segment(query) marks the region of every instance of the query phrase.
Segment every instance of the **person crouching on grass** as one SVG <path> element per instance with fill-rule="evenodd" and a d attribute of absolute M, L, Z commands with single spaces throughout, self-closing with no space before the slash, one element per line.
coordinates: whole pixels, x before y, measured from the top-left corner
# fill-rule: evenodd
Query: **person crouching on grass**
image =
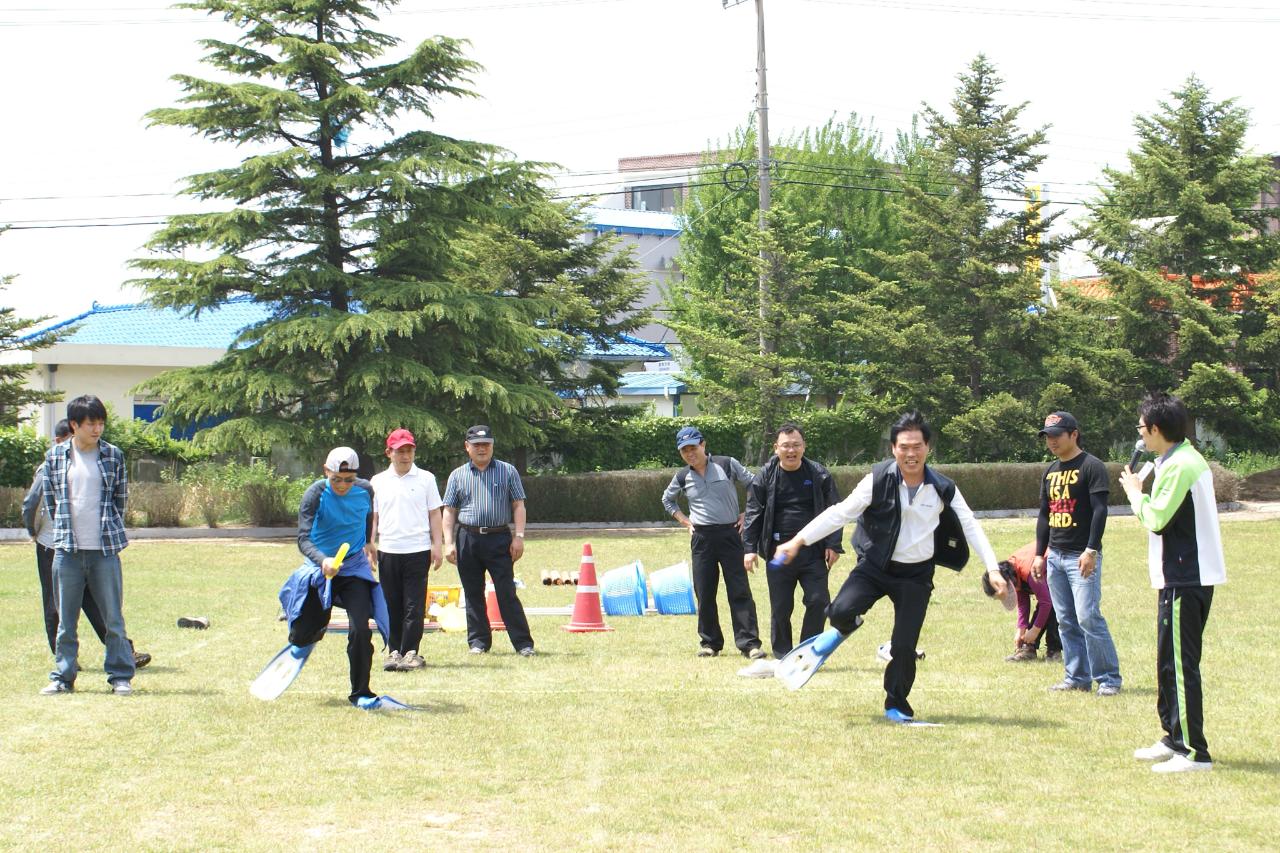
<path fill-rule="evenodd" d="M 1007 584 L 1005 593 L 998 595 L 987 574 L 981 575 L 981 586 L 986 596 L 999 599 L 1009 611 L 1017 607 L 1017 633 L 1014 653 L 1004 658 L 1008 662 L 1036 661 L 1041 636 L 1047 640 L 1046 661 L 1062 660 L 1062 648 L 1049 588 L 1043 578 L 1036 578 L 1032 572 L 1032 565 L 1036 552 L 1036 543 L 1032 541 L 999 563 L 999 569 Z M 1032 615 L 1030 599 L 1035 596 L 1036 608 Z"/>
<path fill-rule="evenodd" d="M 351 689 L 348 699 L 356 707 L 375 707 L 377 696 L 369 687 L 373 650 L 369 619 L 374 618 L 385 642 L 390 630 L 385 597 L 373 573 L 376 555 L 369 541 L 373 522 L 374 491 L 369 481 L 357 478 L 358 456 L 350 447 L 337 447 L 329 453 L 323 467 L 324 477 L 307 488 L 300 503 L 298 545 L 307 562 L 287 580 L 279 595 L 290 625 L 289 642 L 302 648 L 323 639 L 334 603 L 346 610 L 349 620 L 347 648 Z M 334 569 L 334 558 L 343 542 L 350 548 L 339 569 Z M 323 594 L 326 579 L 331 579 L 331 599 L 326 601 Z"/>

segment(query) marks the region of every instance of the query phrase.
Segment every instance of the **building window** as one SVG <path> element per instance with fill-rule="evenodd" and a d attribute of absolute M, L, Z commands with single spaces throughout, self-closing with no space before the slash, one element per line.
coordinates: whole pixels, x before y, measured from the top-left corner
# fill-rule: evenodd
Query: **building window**
<path fill-rule="evenodd" d="M 160 416 L 165 400 L 160 398 L 135 397 L 133 405 L 133 418 L 149 423 L 156 421 Z M 190 440 L 199 430 L 214 426 L 225 420 L 225 416 L 203 418 L 198 424 L 190 425 L 183 429 L 171 428 L 170 437 L 181 440 Z"/>
<path fill-rule="evenodd" d="M 683 185 L 671 185 L 636 187 L 630 188 L 631 205 L 633 209 L 641 210 L 670 212 L 674 211 L 677 195 L 683 195 Z"/>

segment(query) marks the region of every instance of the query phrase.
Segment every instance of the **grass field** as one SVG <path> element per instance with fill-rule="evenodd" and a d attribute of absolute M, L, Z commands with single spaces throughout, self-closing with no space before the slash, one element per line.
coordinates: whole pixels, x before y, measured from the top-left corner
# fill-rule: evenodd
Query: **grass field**
<path fill-rule="evenodd" d="M 697 659 L 693 617 L 611 618 L 612 634 L 573 635 L 559 629 L 566 617 L 532 617 L 538 657 L 520 659 L 500 634 L 490 655 L 469 657 L 462 634 L 434 634 L 424 640 L 425 671 L 374 674 L 373 688 L 424 707 L 422 713 L 367 715 L 348 706 L 344 636 L 327 637 L 291 690 L 273 704 L 251 699 L 247 683 L 286 639 L 274 597 L 281 581 L 300 561 L 293 542 L 136 542 L 124 553 L 128 632 L 156 661 L 137 676 L 132 698 L 110 696 L 101 672 L 101 647 L 82 619 L 82 675 L 75 695 L 40 697 L 50 662 L 41 624 L 32 546 L 0 546 L 0 665 L 11 694 L 0 717 L 1 848 L 38 849 L 661 849 L 1275 850 L 1280 832 L 1280 665 L 1275 570 L 1280 521 L 1224 521 L 1230 583 L 1219 590 L 1205 638 L 1206 728 L 1216 765 L 1212 773 L 1160 778 L 1129 755 L 1159 735 L 1154 706 L 1154 593 L 1146 582 L 1145 537 L 1130 518 L 1116 518 L 1107 531 L 1103 603 L 1120 655 L 1125 691 L 1116 698 L 1046 692 L 1062 671 L 1047 663 L 1007 664 L 1013 618 L 980 594 L 975 564 L 960 576 L 941 569 L 921 643 L 926 652 L 912 699 L 919 715 L 944 727 L 905 729 L 884 723 L 877 646 L 889 637 L 891 606 L 885 600 L 805 690 L 790 694 L 774 681 L 737 679 L 742 657 Z M 687 537 L 675 531 L 623 534 L 594 531 L 587 535 L 532 532 L 519 572 L 530 585 L 521 596 L 531 606 L 569 605 L 573 588 L 537 586 L 539 569 L 575 569 L 583 540 L 592 541 L 600 570 L 640 558 L 650 571 L 687 557 Z M 1030 520 L 986 522 L 996 551 L 1007 554 L 1032 536 Z M 753 581 L 763 637 L 768 631 L 767 592 L 759 572 Z M 176 617 L 207 614 L 214 626 L 204 633 L 176 628 Z M 852 566 L 846 557 L 833 571 L 833 588 Z"/>

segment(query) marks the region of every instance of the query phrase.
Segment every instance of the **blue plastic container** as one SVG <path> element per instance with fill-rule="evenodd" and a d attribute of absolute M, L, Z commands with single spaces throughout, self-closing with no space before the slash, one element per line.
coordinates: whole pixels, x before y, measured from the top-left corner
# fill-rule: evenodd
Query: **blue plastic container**
<path fill-rule="evenodd" d="M 691 574 L 687 563 L 683 562 L 655 571 L 649 577 L 655 608 L 660 615 L 696 615 L 696 602 L 693 590 Z"/>
<path fill-rule="evenodd" d="M 631 564 L 605 572 L 600 579 L 601 602 L 605 613 L 610 616 L 642 616 L 645 612 L 648 596 L 642 564 L 637 560 Z"/>

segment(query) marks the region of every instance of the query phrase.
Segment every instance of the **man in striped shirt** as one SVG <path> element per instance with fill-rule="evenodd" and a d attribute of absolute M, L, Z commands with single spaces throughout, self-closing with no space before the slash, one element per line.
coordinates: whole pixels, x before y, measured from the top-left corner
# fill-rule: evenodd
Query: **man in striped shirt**
<path fill-rule="evenodd" d="M 445 558 L 457 566 L 466 601 L 469 649 L 472 654 L 485 654 L 492 646 L 492 629 L 487 615 L 484 577 L 487 570 L 493 583 L 499 610 L 514 648 L 524 657 L 534 656 L 535 650 L 526 615 L 515 591 L 513 565 L 523 554 L 526 519 L 525 494 L 519 473 L 514 466 L 494 458 L 494 439 L 492 431 L 486 424 L 468 428 L 464 446 L 470 461 L 456 468 L 449 476 L 444 494 L 443 531 Z"/>

